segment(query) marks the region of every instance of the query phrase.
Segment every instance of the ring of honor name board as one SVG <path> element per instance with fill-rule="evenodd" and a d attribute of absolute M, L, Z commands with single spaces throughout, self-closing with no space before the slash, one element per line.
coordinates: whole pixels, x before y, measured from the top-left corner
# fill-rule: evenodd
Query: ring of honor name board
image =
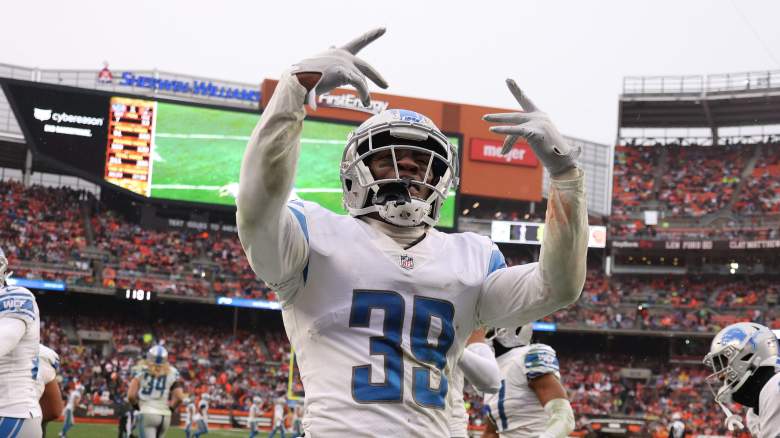
<path fill-rule="evenodd" d="M 110 113 L 108 135 L 108 142 L 106 153 L 105 180 L 144 196 L 149 196 L 151 191 L 151 181 L 153 145 L 154 132 L 156 119 L 156 101 L 119 97 L 112 97 L 110 103 Z"/>

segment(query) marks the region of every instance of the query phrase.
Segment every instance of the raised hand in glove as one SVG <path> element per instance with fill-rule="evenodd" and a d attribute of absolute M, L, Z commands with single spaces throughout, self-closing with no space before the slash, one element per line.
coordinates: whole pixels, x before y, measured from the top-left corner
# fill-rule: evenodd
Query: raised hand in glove
<path fill-rule="evenodd" d="M 359 51 L 385 33 L 385 28 L 378 28 L 368 32 L 338 48 L 332 47 L 326 51 L 312 57 L 299 62 L 292 67 L 291 73 L 297 75 L 308 73 L 320 74 L 318 82 L 309 90 L 307 100 L 312 109 L 316 109 L 316 96 L 323 94 L 343 85 L 352 85 L 358 92 L 363 106 L 368 107 L 371 103 L 366 77 L 382 88 L 387 88 L 388 84 L 380 74 L 365 61 L 355 56 Z"/>
<path fill-rule="evenodd" d="M 501 154 L 508 154 L 516 142 L 521 137 L 526 140 L 542 163 L 553 176 L 559 175 L 577 166 L 576 159 L 580 153 L 580 148 L 574 148 L 569 145 L 551 121 L 546 113 L 540 111 L 512 79 L 506 79 L 507 84 L 510 91 L 525 112 L 488 114 L 482 117 L 487 122 L 504 124 L 504 126 L 494 126 L 490 128 L 491 132 L 508 135 L 505 139 Z"/>

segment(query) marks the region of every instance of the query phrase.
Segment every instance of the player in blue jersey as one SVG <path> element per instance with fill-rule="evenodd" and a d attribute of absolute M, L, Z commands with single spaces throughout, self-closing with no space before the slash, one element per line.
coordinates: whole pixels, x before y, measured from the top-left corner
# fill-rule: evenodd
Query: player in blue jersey
<path fill-rule="evenodd" d="M 500 250 L 486 237 L 471 233 L 447 234 L 435 230 L 443 202 L 458 183 L 458 160 L 455 148 L 429 117 L 410 110 L 390 109 L 368 119 L 348 137 L 339 171 L 348 216 L 338 215 L 312 202 L 287 201 L 294 184 L 306 102 L 315 107 L 316 97 L 342 85 L 355 85 L 364 105 L 370 104 L 366 78 L 386 88 L 380 73 L 355 54 L 385 32 L 379 28 L 343 45 L 302 61 L 283 74 L 247 146 L 240 173 L 237 220 L 240 239 L 253 271 L 271 285 L 280 298 L 285 329 L 297 356 L 305 391 L 304 434 L 320 438 L 351 436 L 448 436 L 451 398 L 448 394 L 448 380 L 471 332 L 478 326 L 506 327 L 527 324 L 577 300 L 584 285 L 588 232 L 583 173 L 575 161 L 577 151 L 568 145 L 546 115 L 510 82 L 510 89 L 526 112 L 488 115 L 485 120 L 505 124 L 491 129 L 506 135 L 505 148 L 507 152 L 520 137 L 526 140 L 552 176 L 540 262 L 507 268 Z"/>

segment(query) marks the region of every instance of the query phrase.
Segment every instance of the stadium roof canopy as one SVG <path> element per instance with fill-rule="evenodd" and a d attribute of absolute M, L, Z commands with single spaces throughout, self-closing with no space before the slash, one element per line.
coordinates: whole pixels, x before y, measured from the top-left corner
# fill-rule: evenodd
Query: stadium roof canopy
<path fill-rule="evenodd" d="M 619 128 L 710 128 L 715 132 L 718 127 L 770 125 L 780 124 L 780 71 L 763 71 L 703 76 L 652 76 L 624 78 L 623 89 L 619 103 Z"/>

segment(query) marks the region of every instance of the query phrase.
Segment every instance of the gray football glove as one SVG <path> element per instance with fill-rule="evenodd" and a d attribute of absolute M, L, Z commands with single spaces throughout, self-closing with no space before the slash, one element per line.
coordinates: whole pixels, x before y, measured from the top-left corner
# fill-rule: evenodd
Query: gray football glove
<path fill-rule="evenodd" d="M 510 91 L 525 112 L 489 114 L 482 117 L 486 122 L 508 124 L 504 126 L 494 126 L 490 128 L 491 132 L 508 135 L 505 139 L 501 153 L 506 154 L 510 152 L 513 146 L 520 137 L 524 138 L 532 148 L 534 152 L 551 175 L 555 176 L 577 166 L 576 159 L 581 151 L 579 147 L 574 148 L 569 145 L 551 121 L 546 113 L 539 110 L 512 79 L 507 79 L 506 82 Z"/>
<path fill-rule="evenodd" d="M 352 85 L 358 92 L 363 106 L 368 107 L 371 103 L 366 77 L 382 88 L 387 88 L 388 84 L 376 70 L 366 62 L 355 56 L 359 51 L 385 33 L 385 28 L 378 28 L 368 32 L 338 48 L 332 47 L 326 51 L 293 65 L 291 73 L 318 73 L 322 75 L 319 81 L 307 96 L 308 104 L 316 111 L 316 95 L 321 95 L 343 85 Z"/>

